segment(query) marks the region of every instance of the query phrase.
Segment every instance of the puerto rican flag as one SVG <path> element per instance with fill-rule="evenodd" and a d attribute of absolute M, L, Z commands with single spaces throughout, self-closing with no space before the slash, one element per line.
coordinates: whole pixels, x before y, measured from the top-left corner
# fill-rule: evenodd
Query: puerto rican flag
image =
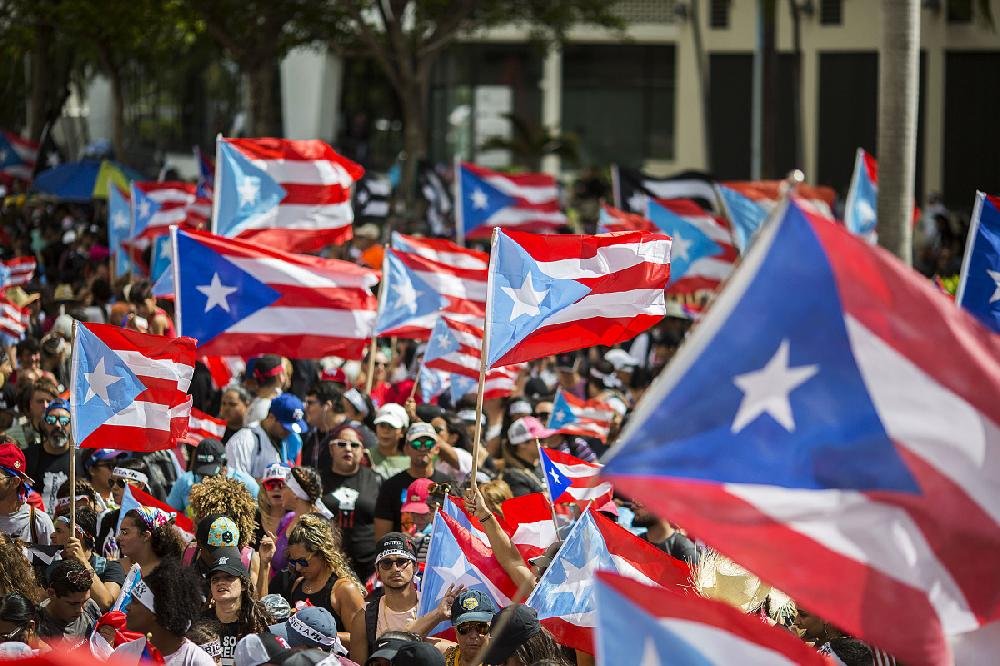
<path fill-rule="evenodd" d="M 204 232 L 176 229 L 173 238 L 177 330 L 196 339 L 200 353 L 210 356 L 252 356 L 265 353 L 277 354 L 290 358 L 320 358 L 331 355 L 359 360 L 372 332 L 377 301 L 369 290 L 377 281 L 377 273 L 344 261 L 284 253 L 249 242 L 225 238 Z"/>
<path fill-rule="evenodd" d="M 332 147 L 320 140 L 296 140 L 273 138 L 229 139 L 218 136 L 213 201 L 212 231 L 223 236 L 251 240 L 261 246 L 289 252 L 304 252 L 346 242 L 352 237 L 351 186 L 365 173 L 362 167 L 335 152 Z"/>
<path fill-rule="evenodd" d="M 115 184 L 109 184 L 108 188 L 107 221 L 108 240 L 113 260 L 115 277 L 125 276 L 131 269 L 131 247 L 128 243 L 132 226 L 132 216 L 130 195 Z"/>
<path fill-rule="evenodd" d="M 80 448 L 111 448 L 147 452 L 173 447 L 176 440 L 187 433 L 191 407 L 191 397 L 188 393 L 195 365 L 195 341 L 189 338 L 173 338 L 139 333 L 111 325 L 77 323 L 72 358 L 70 398 L 74 440 Z"/>
<path fill-rule="evenodd" d="M 35 258 L 31 256 L 21 256 L 3 262 L 3 267 L 0 271 L 0 275 L 3 275 L 1 287 L 25 285 L 33 279 L 37 266 L 37 262 Z"/>
<path fill-rule="evenodd" d="M 650 584 L 676 590 L 690 585 L 690 570 L 687 564 L 673 558 L 592 509 L 582 514 L 525 603 L 537 611 L 542 626 L 549 630 L 560 644 L 594 654 L 593 630 L 597 626 L 595 593 L 596 572 L 600 570 L 610 571 Z"/>
<path fill-rule="evenodd" d="M 617 208 L 644 215 L 650 198 L 669 199 L 687 199 L 695 201 L 704 210 L 715 212 L 718 206 L 713 180 L 703 173 L 692 171 L 683 172 L 667 177 L 655 177 L 635 169 L 631 169 L 612 164 L 611 171 L 613 200 Z"/>
<path fill-rule="evenodd" d="M 5 294 L 0 296 L 0 341 L 5 345 L 13 345 L 23 340 L 26 336 L 27 331 L 30 326 L 30 306 L 20 307 L 8 299 Z"/>
<path fill-rule="evenodd" d="M 628 231 L 657 232 L 657 227 L 642 214 L 638 214 L 625 211 L 612 207 L 606 204 L 602 204 L 598 219 L 597 228 L 598 234 Z"/>
<path fill-rule="evenodd" d="M 629 339 L 660 321 L 666 312 L 664 292 L 671 270 L 671 239 L 668 235 L 637 232 L 595 235 L 543 235 L 496 229 L 492 247 L 488 291 L 490 295 L 486 324 L 489 330 L 487 360 L 491 368 L 597 345 L 610 346 Z"/>
<path fill-rule="evenodd" d="M 1000 468 L 1000 338 L 885 251 L 790 203 L 763 231 L 707 315 L 643 398 L 614 450 L 606 457 L 602 477 L 618 484 L 655 513 L 681 525 L 825 619 L 907 663 L 989 663 L 996 657 L 1000 578 L 993 554 L 1000 549 Z"/>
<path fill-rule="evenodd" d="M 206 199 L 210 201 L 214 193 L 215 161 L 208 155 L 203 152 L 199 146 L 194 146 L 193 151 L 195 159 L 198 165 L 198 173 L 196 194 L 200 198 Z"/>
<path fill-rule="evenodd" d="M 206 413 L 192 407 L 189 419 L 188 433 L 187 437 L 192 444 L 196 444 L 206 437 L 220 440 L 225 434 L 227 425 L 225 421 L 221 419 L 213 417 Z"/>
<path fill-rule="evenodd" d="M 844 222 L 848 230 L 855 234 L 869 239 L 874 243 L 877 219 L 878 197 L 878 166 L 874 157 L 863 149 L 857 148 L 854 169 L 847 196 L 844 213 L 845 218 Z"/>
<path fill-rule="evenodd" d="M 527 364 L 523 363 L 519 363 L 487 370 L 484 385 L 484 399 L 487 400 L 508 397 L 514 393 L 520 374 Z M 478 384 L 478 374 L 473 378 L 463 374 L 452 373 L 450 377 L 450 393 L 453 403 L 457 403 L 464 395 L 476 393 Z"/>
<path fill-rule="evenodd" d="M 34 173 L 40 144 L 22 138 L 14 133 L 0 130 L 0 174 L 25 181 L 31 181 Z"/>
<path fill-rule="evenodd" d="M 492 227 L 516 228 L 521 230 L 542 233 L 555 231 L 566 224 L 566 218 L 560 208 L 558 184 L 553 176 L 541 173 L 504 174 L 470 163 L 463 162 L 459 166 L 456 180 L 457 222 L 456 226 L 459 243 L 463 243 L 465 239 L 488 238 Z"/>
<path fill-rule="evenodd" d="M 611 484 L 598 478 L 603 465 L 596 463 L 589 463 L 569 454 L 542 446 L 540 448 L 542 465 L 553 504 L 568 503 L 575 503 L 581 506 L 591 502 L 599 509 L 613 500 L 613 489 Z"/>
<path fill-rule="evenodd" d="M 982 323 L 995 332 L 1000 332 L 1000 198 L 977 191 L 965 250 L 960 279 L 955 298 L 956 302 L 979 319 Z"/>
<path fill-rule="evenodd" d="M 138 248 L 145 248 L 156 238 L 167 234 L 171 225 L 183 225 L 188 226 L 187 221 L 190 206 L 196 202 L 195 184 L 171 181 L 155 182 L 133 181 L 131 189 L 132 213 L 133 217 L 131 238 L 132 244 Z"/>
<path fill-rule="evenodd" d="M 383 262 L 381 300 L 376 327 L 376 335 L 401 337 L 422 340 L 428 339 L 436 321 L 442 313 L 456 320 L 481 322 L 485 314 L 488 254 L 464 248 L 447 240 L 418 238 L 394 233 Z"/>
<path fill-rule="evenodd" d="M 477 324 L 457 321 L 441 315 L 437 320 L 424 353 L 424 365 L 429 368 L 460 375 L 477 381 L 480 373 L 483 334 L 482 321 Z"/>
<path fill-rule="evenodd" d="M 553 543 L 557 540 L 557 536 L 548 499 L 541 493 L 532 493 L 506 500 L 500 506 L 503 515 L 496 518 L 501 528 L 511 539 L 512 544 L 516 547 L 526 561 L 541 554 Z M 489 541 L 479 520 L 467 510 L 463 497 L 448 496 L 441 510 L 446 513 L 465 530 L 488 546 Z"/>
<path fill-rule="evenodd" d="M 769 625 L 760 617 L 747 614 L 723 602 L 679 592 L 675 589 L 649 585 L 611 572 L 597 571 L 594 593 L 597 622 L 595 636 L 597 663 L 624 663 L 657 666 L 664 664 L 691 666 L 746 664 L 832 666 L 832 662 L 787 630 Z"/>
<path fill-rule="evenodd" d="M 597 439 L 602 442 L 606 442 L 616 412 L 610 405 L 597 399 L 585 400 L 564 391 L 560 387 L 557 391 L 553 403 L 553 409 L 546 427 L 551 430 L 565 434 Z"/>

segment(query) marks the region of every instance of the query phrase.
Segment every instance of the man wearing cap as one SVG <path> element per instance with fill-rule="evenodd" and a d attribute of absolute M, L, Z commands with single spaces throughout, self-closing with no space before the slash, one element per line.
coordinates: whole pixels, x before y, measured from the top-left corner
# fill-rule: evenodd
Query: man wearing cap
<path fill-rule="evenodd" d="M 274 463 L 285 463 L 288 459 L 282 442 L 292 433 L 303 434 L 309 429 L 304 419 L 304 404 L 292 393 L 282 393 L 271 400 L 269 411 L 262 421 L 243 428 L 231 437 L 225 448 L 229 468 L 246 473 L 256 479 L 262 478 L 265 468 Z"/>
<path fill-rule="evenodd" d="M 369 451 L 372 469 L 383 481 L 408 468 L 410 463 L 409 458 L 405 453 L 404 433 L 409 424 L 409 418 L 404 407 L 395 403 L 388 403 L 378 408 L 374 421 L 376 440 L 376 446 Z"/>
<path fill-rule="evenodd" d="M 405 499 L 407 489 L 417 478 L 428 478 L 435 483 L 449 483 L 449 476 L 436 470 L 434 464 L 438 448 L 437 433 L 431 425 L 426 423 L 414 423 L 407 432 L 406 441 L 406 451 L 410 461 L 409 467 L 384 482 L 380 490 L 375 509 L 375 534 L 377 539 L 388 532 L 401 530 L 401 509 Z"/>
<path fill-rule="evenodd" d="M 56 503 L 56 491 L 69 479 L 69 469 L 72 458 L 70 450 L 70 405 L 65 399 L 55 399 L 46 407 L 42 421 L 42 447 L 29 447 L 25 453 L 27 465 L 27 474 L 39 484 L 36 489 L 41 495 L 46 507 L 53 514 Z M 81 460 L 77 459 L 77 478 L 84 478 Z"/>
<path fill-rule="evenodd" d="M 271 627 L 271 632 L 285 640 L 293 651 L 301 651 L 315 649 L 340 657 L 346 656 L 348 652 L 338 637 L 338 629 L 336 621 L 332 614 L 326 609 L 318 606 L 309 606 L 293 614 L 285 622 Z"/>
<path fill-rule="evenodd" d="M 258 485 L 254 478 L 242 471 L 228 468 L 227 464 L 226 447 L 219 440 L 212 438 L 205 438 L 197 445 L 192 458 L 190 471 L 183 473 L 175 482 L 166 500 L 170 506 L 182 512 L 186 510 L 188 495 L 192 486 L 205 478 L 221 475 L 238 480 L 245 486 L 252 496 L 256 498 L 259 491 Z"/>
<path fill-rule="evenodd" d="M 475 666 L 480 663 L 476 658 L 490 639 L 490 624 L 498 609 L 493 600 L 486 594 L 478 590 L 465 590 L 450 587 L 439 603 L 431 612 L 418 619 L 412 627 L 416 633 L 425 634 L 441 623 L 450 619 L 456 634 L 456 643 L 444 640 L 437 641 L 434 646 L 443 653 L 446 666 Z"/>
<path fill-rule="evenodd" d="M 28 490 L 32 481 L 26 473 L 26 463 L 24 453 L 13 441 L 5 437 L 0 437 L 0 531 L 12 538 L 31 543 L 49 545 L 54 528 L 51 518 L 44 512 L 25 502 Z"/>

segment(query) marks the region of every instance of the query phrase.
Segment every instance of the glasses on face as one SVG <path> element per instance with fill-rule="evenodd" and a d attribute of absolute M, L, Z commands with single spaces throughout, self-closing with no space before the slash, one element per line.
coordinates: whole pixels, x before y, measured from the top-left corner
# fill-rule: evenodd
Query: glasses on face
<path fill-rule="evenodd" d="M 68 426 L 70 422 L 70 416 L 58 416 L 50 414 L 51 415 L 45 415 L 44 420 L 46 424 L 50 425 L 54 425 L 58 424 L 63 427 Z"/>
<path fill-rule="evenodd" d="M 437 442 L 434 438 L 427 437 L 410 441 L 410 446 L 418 450 L 431 450 L 436 446 Z"/>
<path fill-rule="evenodd" d="M 285 484 L 283 480 L 279 479 L 270 479 L 263 481 L 262 485 L 266 491 L 272 491 L 277 490 L 283 488 Z"/>
<path fill-rule="evenodd" d="M 535 412 L 533 415 L 541 421 L 546 422 L 551 416 L 551 412 Z"/>
<path fill-rule="evenodd" d="M 434 429 L 436 433 L 441 434 L 445 433 L 448 429 L 444 426 L 435 426 Z"/>
<path fill-rule="evenodd" d="M 295 569 L 299 569 L 307 567 L 313 556 L 312 554 L 307 558 L 291 558 L 287 560 L 288 566 Z"/>
<path fill-rule="evenodd" d="M 481 636 L 489 635 L 490 629 L 490 625 L 482 622 L 468 622 L 456 627 L 457 633 L 464 636 L 474 631 Z"/>
<path fill-rule="evenodd" d="M 135 482 L 130 480 L 118 478 L 114 478 L 109 480 L 109 486 L 118 488 L 123 489 L 128 486 Z"/>
<path fill-rule="evenodd" d="M 389 571 L 396 568 L 403 570 L 413 562 L 409 559 L 405 558 L 387 558 L 379 561 L 378 566 L 382 571 Z"/>
<path fill-rule="evenodd" d="M 347 448 L 358 449 L 362 447 L 362 443 L 349 440 L 337 439 L 330 442 L 340 448 Z"/>

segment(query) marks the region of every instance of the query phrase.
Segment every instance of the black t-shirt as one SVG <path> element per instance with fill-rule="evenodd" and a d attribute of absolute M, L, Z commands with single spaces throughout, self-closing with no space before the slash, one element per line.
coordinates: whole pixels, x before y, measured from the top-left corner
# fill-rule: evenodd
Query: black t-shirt
<path fill-rule="evenodd" d="M 27 473 L 35 482 L 35 488 L 41 495 L 47 509 L 51 511 L 56 504 L 56 494 L 58 490 L 69 478 L 70 452 L 68 448 L 63 452 L 55 455 L 46 452 L 42 446 L 30 447 L 25 451 L 26 459 Z M 77 464 L 77 479 L 85 479 L 82 466 Z"/>
<path fill-rule="evenodd" d="M 353 562 L 370 565 L 375 555 L 374 522 L 376 503 L 381 485 L 381 480 L 369 467 L 361 466 L 353 476 L 342 476 L 327 468 L 322 475 L 322 485 L 328 492 L 323 498 L 323 502 L 334 515 L 334 521 L 341 529 L 344 549 Z"/>
<path fill-rule="evenodd" d="M 241 631 L 239 622 L 234 622 L 230 623 L 222 623 L 218 624 L 219 642 L 222 648 L 221 663 L 224 666 L 232 666 L 235 662 L 234 658 L 236 645 L 245 634 Z M 203 617 L 218 622 L 218 619 L 213 610 L 209 610 L 204 613 Z"/>
<path fill-rule="evenodd" d="M 101 581 L 106 583 L 111 582 L 120 586 L 124 584 L 126 577 L 125 571 L 119 562 L 105 559 L 104 561 L 103 570 L 98 572 L 98 576 Z M 100 568 L 97 561 L 97 556 L 92 554 L 90 559 L 91 565 L 96 571 Z"/>
<path fill-rule="evenodd" d="M 401 508 L 405 501 L 406 492 L 409 486 L 416 478 L 410 475 L 407 469 L 384 481 L 381 487 L 376 504 L 374 517 L 393 521 L 393 531 L 401 531 Z M 433 483 L 451 483 L 451 478 L 447 475 L 435 470 L 430 478 Z"/>

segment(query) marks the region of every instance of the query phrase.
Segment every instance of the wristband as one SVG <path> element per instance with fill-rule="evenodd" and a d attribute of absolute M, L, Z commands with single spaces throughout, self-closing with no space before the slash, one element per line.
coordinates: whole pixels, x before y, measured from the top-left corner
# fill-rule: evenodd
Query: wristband
<path fill-rule="evenodd" d="M 477 519 L 482 523 L 486 523 L 489 519 L 494 518 L 494 514 L 491 512 L 484 517 L 478 517 L 477 515 Z"/>

